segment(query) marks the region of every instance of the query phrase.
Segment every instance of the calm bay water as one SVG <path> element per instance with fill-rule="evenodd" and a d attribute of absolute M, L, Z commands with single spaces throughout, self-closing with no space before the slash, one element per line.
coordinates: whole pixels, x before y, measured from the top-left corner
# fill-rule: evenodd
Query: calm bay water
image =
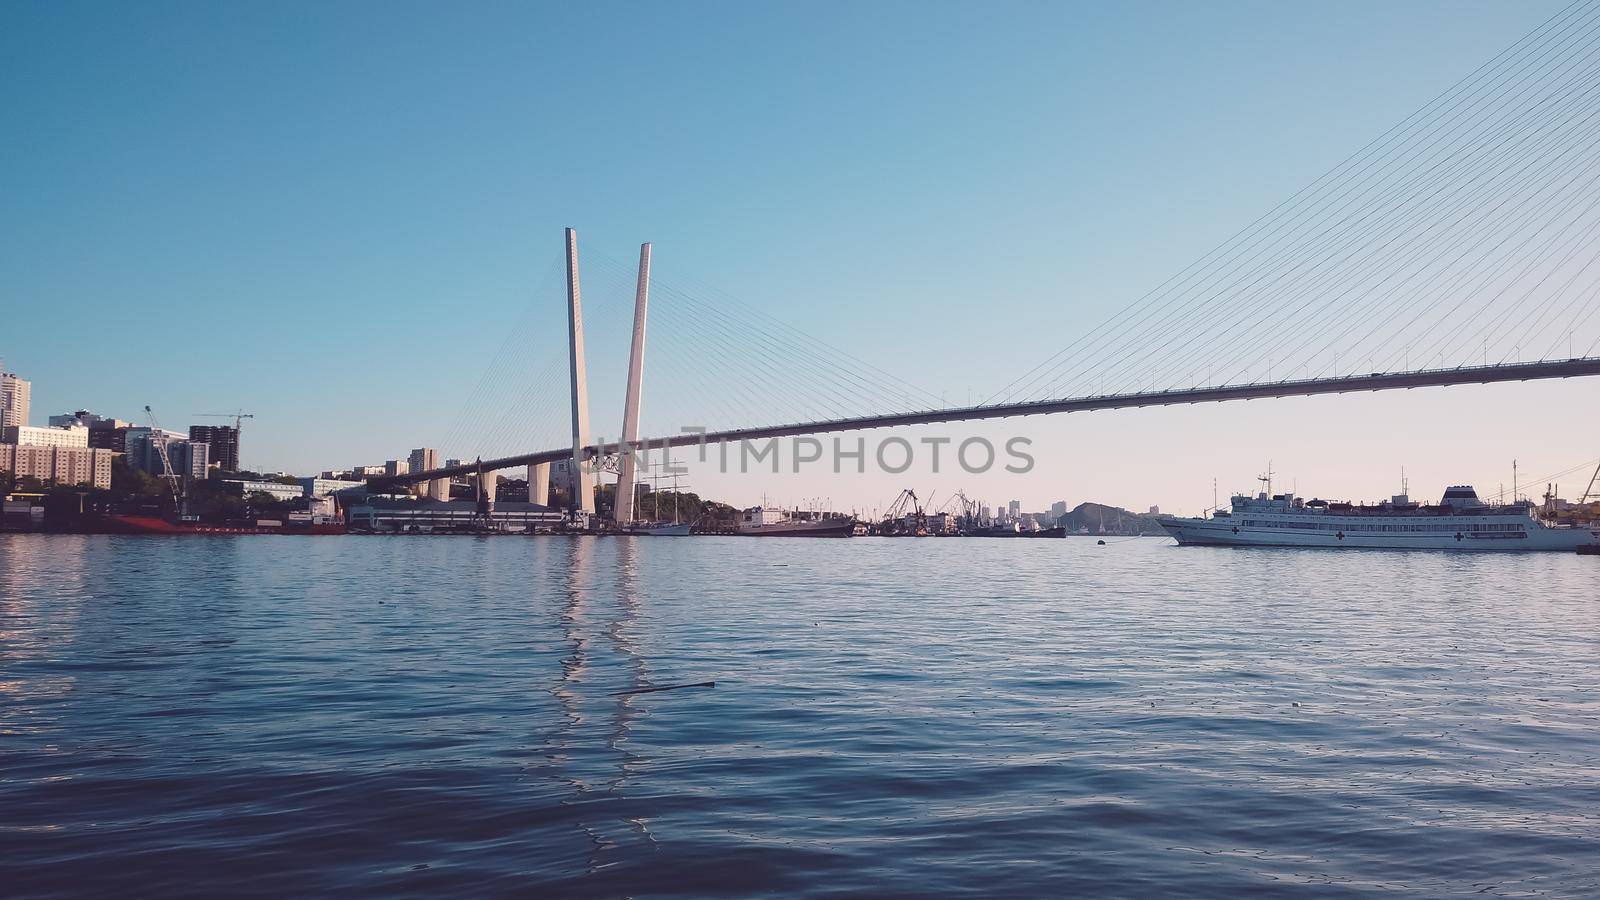
<path fill-rule="evenodd" d="M 457 893 L 559 896 L 808 894 L 1193 896 L 1417 894 L 1594 895 L 1600 881 L 1600 560 L 1580 557 L 1178 549 L 1169 541 L 839 540 L 500 538 L 142 538 L 0 535 L 0 895 Z M 619 690 L 707 680 L 717 686 L 618 697 Z"/>

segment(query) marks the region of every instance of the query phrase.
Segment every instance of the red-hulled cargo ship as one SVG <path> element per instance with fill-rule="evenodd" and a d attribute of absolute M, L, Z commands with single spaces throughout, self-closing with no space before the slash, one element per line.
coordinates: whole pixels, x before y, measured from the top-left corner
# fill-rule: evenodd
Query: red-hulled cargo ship
<path fill-rule="evenodd" d="M 338 535 L 347 533 L 345 522 L 331 519 L 304 521 L 293 520 L 264 522 L 260 520 L 253 524 L 211 524 L 194 521 L 172 521 L 157 516 L 113 515 L 87 517 L 82 521 L 83 530 L 94 533 L 164 535 L 196 534 L 213 535 L 276 534 L 299 535 Z"/>

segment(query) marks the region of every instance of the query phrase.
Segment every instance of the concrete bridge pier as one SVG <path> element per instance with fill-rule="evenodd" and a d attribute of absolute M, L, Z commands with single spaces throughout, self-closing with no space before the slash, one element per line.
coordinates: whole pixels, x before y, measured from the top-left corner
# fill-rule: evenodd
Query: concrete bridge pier
<path fill-rule="evenodd" d="M 526 478 L 529 494 L 529 502 L 540 505 L 549 505 L 550 497 L 550 463 L 538 463 L 526 465 Z"/>

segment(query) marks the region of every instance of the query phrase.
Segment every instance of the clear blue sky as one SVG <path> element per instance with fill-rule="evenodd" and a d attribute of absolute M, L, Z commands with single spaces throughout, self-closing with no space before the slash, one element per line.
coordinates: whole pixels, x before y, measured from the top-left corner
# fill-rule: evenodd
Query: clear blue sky
<path fill-rule="evenodd" d="M 660 270 L 711 284 L 862 357 L 915 360 L 917 383 L 956 400 L 999 384 L 1163 279 L 1371 139 L 1551 14 L 1557 3 L 1091 3 L 258 4 L 36 2 L 0 6 L 0 351 L 8 368 L 34 380 L 34 419 L 80 407 L 132 419 L 147 402 L 170 428 L 202 411 L 253 410 L 245 463 L 301 471 L 379 461 L 440 440 L 511 322 L 536 302 L 551 303 L 549 328 L 562 328 L 559 299 L 544 296 L 564 225 L 577 226 L 588 247 L 628 260 L 641 240 L 655 241 Z M 1042 504 L 1058 496 L 1199 508 L 1214 475 L 1240 486 L 1270 457 L 1322 494 L 1380 495 L 1406 464 L 1420 494 L 1451 480 L 1490 480 L 1519 452 L 1529 473 L 1600 456 L 1600 429 L 1590 415 L 1536 441 L 1522 433 L 1448 446 L 1431 429 L 1486 415 L 1526 424 L 1592 407 L 1593 385 L 1535 385 L 1161 411 L 1028 423 L 1050 467 L 1030 482 L 967 482 L 968 491 Z M 734 498 L 832 496 L 836 505 L 874 505 L 910 478 L 741 482 L 706 475 L 700 489 Z M 1313 439 L 1330 422 L 1387 432 L 1383 440 Z M 1206 447 L 1174 460 L 1173 437 Z M 621 368 L 608 349 L 593 364 Z M 597 397 L 597 418 L 617 404 Z"/>

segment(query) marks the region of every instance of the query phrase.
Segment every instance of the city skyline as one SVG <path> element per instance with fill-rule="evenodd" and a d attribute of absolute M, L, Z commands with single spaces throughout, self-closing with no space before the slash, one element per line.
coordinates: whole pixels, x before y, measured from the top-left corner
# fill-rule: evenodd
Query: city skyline
<path fill-rule="evenodd" d="M 307 472 L 394 459 L 419 446 L 468 459 L 479 449 L 445 442 L 491 347 L 532 309 L 536 329 L 558 330 L 562 311 L 547 272 L 560 226 L 575 224 L 596 254 L 626 259 L 631 245 L 651 239 L 665 279 L 710 283 L 861 358 L 916 361 L 901 375 L 953 403 L 987 393 L 1130 302 L 1548 17 L 1555 4 L 1524 7 L 1290 10 L 1241 3 L 1202 12 L 1165 4 L 1110 10 L 1010 7 L 977 32 L 964 11 L 880 7 L 817 23 L 786 10 L 725 10 L 711 34 L 651 11 L 621 20 L 606 12 L 502 10 L 451 29 L 429 29 L 426 15 L 385 23 L 349 49 L 335 38 L 374 24 L 347 11 L 308 9 L 305 30 L 260 33 L 212 11 L 157 6 L 138 13 L 70 6 L 7 10 L 7 82 L 46 86 L 6 105 L 5 123 L 24 138 L 4 153 L 14 244 L 0 251 L 7 293 L 19 299 L 6 364 L 35 382 L 35 419 L 80 408 L 137 420 L 145 402 L 174 425 L 202 409 L 255 409 L 242 466 Z M 690 476 L 698 492 L 744 505 L 765 495 L 879 507 L 904 485 L 1023 499 L 1037 509 L 1062 496 L 1194 512 L 1209 504 L 1212 484 L 1246 488 L 1269 461 L 1310 492 L 1361 499 L 1392 494 L 1404 466 L 1419 496 L 1463 480 L 1495 492 L 1516 458 L 1532 478 L 1600 456 L 1600 426 L 1578 418 L 1594 388 L 1581 380 L 1076 415 L 945 430 L 949 436 L 1030 437 L 1040 464 L 1029 476 L 737 475 L 701 469 Z M 598 436 L 619 432 L 625 327 L 591 324 L 592 416 Z M 719 48 L 723 62 L 685 68 L 641 93 L 637 79 L 662 53 L 644 38 L 652 27 Z M 85 309 L 142 352 L 136 378 L 117 354 L 82 354 L 70 322 Z M 546 80 L 613 33 L 631 64 L 618 73 L 581 67 L 567 94 L 550 93 Z M 479 64 L 422 80 L 397 70 L 405 49 Z M 126 76 L 111 85 L 40 54 L 66 44 Z M 515 26 L 574 39 L 539 59 L 518 56 Z M 126 45 L 131 19 L 168 25 L 166 43 Z M 645 387 L 645 409 L 673 397 L 673 381 L 655 376 Z M 295 74 L 275 81 L 248 68 L 248 60 L 294 64 Z M 930 73 L 918 57 L 943 47 L 961 64 Z M 154 97 L 138 122 L 117 115 L 119 100 Z M 784 53 L 759 53 L 729 40 L 759 32 Z M 566 116 L 584 124 L 580 136 L 555 140 L 549 124 Z M 1459 424 L 1487 418 L 1506 426 L 1462 440 Z M 908 26 L 915 32 L 866 54 L 871 39 Z M 648 151 L 623 140 L 630 122 L 652 137 Z M 293 139 L 312 120 L 320 130 L 315 147 Z M 122 129 L 114 146 L 94 139 L 106 122 Z M 814 80 L 802 93 L 784 87 L 797 70 Z M 1208 77 L 1191 85 L 1178 76 L 1203 64 Z M 1517 425 L 1561 421 L 1532 438 Z M 839 55 L 839 72 L 815 67 Z"/>

